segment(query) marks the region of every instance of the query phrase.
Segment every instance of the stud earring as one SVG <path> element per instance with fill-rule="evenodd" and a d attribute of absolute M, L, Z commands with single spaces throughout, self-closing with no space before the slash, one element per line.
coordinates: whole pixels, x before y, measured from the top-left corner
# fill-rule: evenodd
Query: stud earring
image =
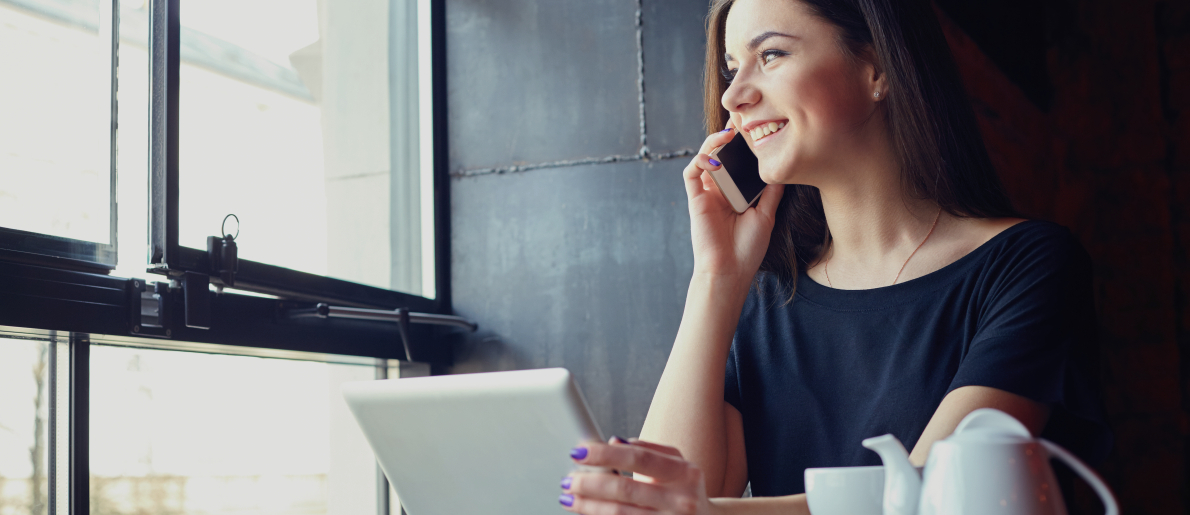
<path fill-rule="evenodd" d="M 877 91 L 875 92 L 874 92 L 873 96 L 878 99 L 880 97 L 880 93 L 881 92 Z"/>

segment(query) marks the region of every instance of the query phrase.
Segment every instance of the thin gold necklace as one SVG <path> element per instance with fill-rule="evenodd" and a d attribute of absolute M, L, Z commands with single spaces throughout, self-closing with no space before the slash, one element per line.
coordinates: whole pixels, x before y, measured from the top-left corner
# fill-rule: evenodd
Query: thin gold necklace
<path fill-rule="evenodd" d="M 908 262 L 924 244 L 932 234 L 940 218 L 941 208 L 940 208 L 932 225 L 930 230 L 922 241 L 909 256 L 900 268 L 894 280 L 890 285 L 895 285 Z M 828 286 L 833 287 L 829 277 L 829 264 L 830 258 L 824 264 L 824 273 L 828 282 Z"/>

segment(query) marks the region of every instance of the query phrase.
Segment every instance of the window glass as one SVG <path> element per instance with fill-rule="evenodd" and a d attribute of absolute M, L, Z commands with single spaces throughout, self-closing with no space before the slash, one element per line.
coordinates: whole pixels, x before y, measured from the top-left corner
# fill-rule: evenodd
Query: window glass
<path fill-rule="evenodd" d="M 119 49 L 118 71 L 119 87 L 117 93 L 118 106 L 117 159 L 117 195 L 119 210 L 117 234 L 119 255 L 117 265 L 112 274 L 119 277 L 148 278 L 148 177 L 149 69 L 147 48 L 148 34 L 148 6 L 146 0 L 122 0 L 119 27 L 121 37 Z"/>
<path fill-rule="evenodd" d="M 424 129 L 419 115 L 417 5 L 411 0 L 182 0 L 179 136 L 179 244 L 205 250 L 207 236 L 219 235 L 224 216 L 235 213 L 240 222 L 237 243 L 240 258 L 401 291 L 433 297 L 432 250 L 423 245 L 424 236 L 433 234 L 432 217 L 422 215 L 430 203 L 423 200 L 432 185 L 420 154 Z"/>
<path fill-rule="evenodd" d="M 100 36 L 103 24 L 99 0 L 26 0 L 0 2 L 0 61 L 3 78 L 0 82 L 0 227 L 111 245 L 111 212 L 112 208 L 110 159 L 111 109 L 110 92 L 111 74 L 111 43 Z"/>
<path fill-rule="evenodd" d="M 48 480 L 49 416 L 49 343 L 40 341 L 9 339 L 0 339 L 0 404 L 0 514 L 48 514 L 49 486 Z"/>
<path fill-rule="evenodd" d="M 91 513 L 272 514 L 376 513 L 377 465 L 338 390 L 341 382 L 374 379 L 375 367 L 95 345 L 91 351 Z"/>

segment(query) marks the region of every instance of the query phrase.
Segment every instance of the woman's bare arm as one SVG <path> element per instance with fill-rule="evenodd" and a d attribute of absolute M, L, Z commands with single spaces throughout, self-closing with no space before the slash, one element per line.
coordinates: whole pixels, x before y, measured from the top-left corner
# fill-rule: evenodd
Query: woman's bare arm
<path fill-rule="evenodd" d="M 744 470 L 742 426 L 738 412 L 724 401 L 724 374 L 727 356 L 747 292 L 748 283 L 732 277 L 697 274 L 692 279 L 681 324 L 675 342 L 649 409 L 640 438 L 680 449 L 685 459 L 699 466 L 705 475 L 707 496 L 741 495 L 747 474 Z M 728 430 L 729 410 L 734 413 L 732 431 Z M 734 464 L 732 473 L 728 474 L 728 463 Z M 729 446 L 728 438 L 729 432 L 735 441 Z"/>
<path fill-rule="evenodd" d="M 775 214 L 784 189 L 782 185 L 768 185 L 754 207 L 737 215 L 718 189 L 708 172 L 721 167 L 706 153 L 732 140 L 736 131 L 730 127 L 705 139 L 699 153 L 683 171 L 691 222 L 691 240 L 694 253 L 694 268 L 679 330 L 642 429 L 641 438 L 672 446 L 705 473 L 706 493 L 713 497 L 726 494 L 725 479 L 729 479 L 733 495 L 741 494 L 744 472 L 742 427 L 738 417 L 729 420 L 723 394 L 726 363 L 732 340 L 750 286 L 765 254 L 775 221 Z M 728 421 L 735 425 L 729 432 Z"/>
<path fill-rule="evenodd" d="M 711 511 L 713 515 L 810 515 L 805 494 L 798 494 L 789 496 L 740 499 L 730 498 L 717 498 L 711 500 Z"/>
<path fill-rule="evenodd" d="M 933 443 L 950 435 L 966 415 L 979 408 L 995 408 L 1014 417 L 1027 427 L 1034 436 L 1038 435 L 1047 423 L 1050 409 L 1047 405 L 1027 398 L 994 388 L 979 386 L 966 386 L 955 389 L 945 396 L 928 423 L 910 455 L 910 461 L 918 467 L 924 464 Z"/>

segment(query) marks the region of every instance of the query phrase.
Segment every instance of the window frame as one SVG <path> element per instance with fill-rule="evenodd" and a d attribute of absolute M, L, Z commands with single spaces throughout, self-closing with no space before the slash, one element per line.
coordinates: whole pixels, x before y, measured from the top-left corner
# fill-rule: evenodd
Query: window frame
<path fill-rule="evenodd" d="M 447 315 L 451 309 L 449 270 L 449 178 L 445 102 L 445 4 L 439 0 L 424 0 L 429 7 L 432 113 L 433 196 L 435 299 L 247 260 L 239 259 L 234 288 L 296 300 L 333 303 L 356 307 L 390 309 L 406 307 L 412 310 Z M 178 134 L 181 30 L 179 0 L 149 0 L 150 106 L 149 234 L 150 272 L 177 278 L 189 272 L 208 276 L 213 283 L 221 283 L 218 271 L 212 270 L 207 251 L 179 245 L 179 145 Z"/>
<path fill-rule="evenodd" d="M 178 72 L 180 65 L 179 0 L 149 0 L 150 107 L 149 240 L 152 272 L 166 276 L 161 282 L 111 276 L 116 257 L 116 68 L 119 39 L 119 0 L 111 0 L 112 20 L 111 243 L 107 245 L 0 228 L 0 305 L 0 334 L 23 333 L 55 342 L 51 356 L 51 450 L 59 458 L 50 460 L 51 483 L 67 490 L 66 500 L 55 487 L 50 489 L 50 514 L 89 515 L 90 373 L 90 345 L 116 343 L 185 352 L 256 355 L 273 358 L 324 361 L 377 359 L 377 378 L 385 375 L 395 360 L 404 368 L 407 356 L 434 375 L 453 362 L 451 341 L 460 330 L 415 323 L 402 330 L 398 324 L 341 318 L 298 318 L 287 315 L 292 310 L 308 310 L 317 303 L 451 315 L 449 188 L 446 107 L 445 1 L 418 0 L 429 7 L 431 90 L 435 295 L 434 299 L 240 259 L 234 287 L 274 297 L 208 290 L 208 281 L 219 283 L 205 252 L 178 245 Z M 185 322 L 194 301 L 206 308 L 211 321 L 207 328 L 189 327 Z M 16 237 L 65 251 L 31 252 L 9 244 Z M 389 515 L 388 489 L 379 490 L 378 514 Z M 186 287 L 191 277 L 203 277 L 200 289 Z M 386 484 L 378 469 L 378 482 Z M 408 340 L 409 356 L 402 342 Z"/>
<path fill-rule="evenodd" d="M 4 227 L 0 227 L 0 260 L 40 264 L 53 267 L 105 273 L 115 268 L 118 254 L 117 241 L 117 129 L 114 122 L 117 112 L 117 69 L 119 45 L 119 0 L 99 1 L 99 19 L 95 27 L 100 38 L 107 38 L 110 42 L 108 57 L 110 80 L 106 83 L 112 121 L 109 132 L 108 160 L 109 188 L 108 192 L 109 214 L 108 243 L 95 242 Z M 38 14 L 76 25 L 90 26 L 88 23 L 68 14 L 49 9 Z M 32 5 L 25 2 L 8 2 L 15 8 L 33 10 Z M 112 12 L 104 13 L 104 7 L 110 7 Z"/>

